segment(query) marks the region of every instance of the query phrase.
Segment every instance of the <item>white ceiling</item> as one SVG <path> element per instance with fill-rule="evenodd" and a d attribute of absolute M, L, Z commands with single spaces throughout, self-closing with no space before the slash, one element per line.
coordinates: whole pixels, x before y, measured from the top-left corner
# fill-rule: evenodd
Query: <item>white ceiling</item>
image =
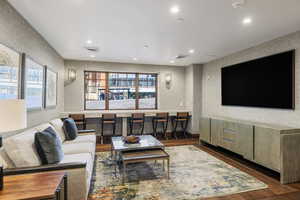
<path fill-rule="evenodd" d="M 249 0 L 243 8 L 235 9 L 231 6 L 232 0 L 8 0 L 54 48 L 66 59 L 76 59 L 123 62 L 171 65 L 169 60 L 175 60 L 175 55 L 188 53 L 188 49 L 195 49 L 195 53 L 189 57 L 181 60 L 177 60 L 173 65 L 188 65 L 192 63 L 204 63 L 292 32 L 300 30 L 300 0 Z M 98 46 L 100 51 L 95 54 L 96 58 L 90 58 L 91 53 L 84 49 L 87 40 L 92 40 L 94 45 Z M 169 12 L 171 6 L 177 5 L 181 8 L 179 13 L 175 15 Z M 253 23 L 248 25 L 243 25 L 242 21 L 246 17 L 252 17 Z M 179 22 L 176 18 L 184 18 L 184 22 Z M 149 48 L 144 48 L 143 45 L 149 45 Z M 134 61 L 135 56 L 138 60 Z"/>

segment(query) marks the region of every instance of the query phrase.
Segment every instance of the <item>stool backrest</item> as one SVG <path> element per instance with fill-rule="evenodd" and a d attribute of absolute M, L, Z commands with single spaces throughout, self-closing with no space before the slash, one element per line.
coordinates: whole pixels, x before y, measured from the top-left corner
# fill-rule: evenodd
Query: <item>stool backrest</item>
<path fill-rule="evenodd" d="M 115 120 L 116 118 L 116 114 L 112 114 L 108 113 L 106 114 L 102 114 L 102 120 Z"/>
<path fill-rule="evenodd" d="M 69 114 L 69 117 L 73 119 L 75 121 L 85 121 L 85 115 L 83 114 Z"/>
<path fill-rule="evenodd" d="M 184 119 L 182 118 L 186 118 L 186 120 L 189 116 L 189 112 L 177 112 L 177 118 Z"/>
<path fill-rule="evenodd" d="M 169 113 L 165 112 L 163 113 L 156 113 L 156 118 L 165 119 L 169 117 Z"/>
<path fill-rule="evenodd" d="M 132 116 L 131 114 L 132 119 L 144 119 L 145 115 L 144 113 L 132 113 Z"/>

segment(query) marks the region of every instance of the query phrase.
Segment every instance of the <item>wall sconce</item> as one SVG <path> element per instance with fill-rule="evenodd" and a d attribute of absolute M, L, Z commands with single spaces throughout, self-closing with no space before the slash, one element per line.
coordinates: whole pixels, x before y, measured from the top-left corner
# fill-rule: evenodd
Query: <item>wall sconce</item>
<path fill-rule="evenodd" d="M 68 69 L 68 81 L 72 82 L 76 80 L 76 70 L 72 69 Z"/>
<path fill-rule="evenodd" d="M 166 88 L 169 89 L 171 88 L 172 76 L 172 75 L 173 74 L 169 73 L 165 75 L 165 78 Z"/>
<path fill-rule="evenodd" d="M 76 80 L 76 75 L 77 77 L 76 72 L 76 70 L 74 69 L 69 68 L 67 72 L 66 74 L 65 72 L 65 77 L 64 86 L 66 86 L 70 84 Z"/>

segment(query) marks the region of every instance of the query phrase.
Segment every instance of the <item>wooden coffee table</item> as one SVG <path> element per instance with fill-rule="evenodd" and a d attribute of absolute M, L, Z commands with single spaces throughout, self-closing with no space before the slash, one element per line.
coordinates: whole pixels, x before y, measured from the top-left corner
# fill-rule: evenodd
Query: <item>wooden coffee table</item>
<path fill-rule="evenodd" d="M 46 172 L 30 174 L 14 175 L 8 176 L 4 176 L 4 188 L 0 192 L 0 200 L 40 200 L 45 199 L 50 200 L 67 200 L 67 174 L 61 170 L 56 172 Z"/>
<path fill-rule="evenodd" d="M 124 183 L 126 171 L 126 168 L 127 164 L 132 163 L 144 162 L 149 161 L 153 161 L 162 160 L 163 162 L 163 171 L 165 171 L 165 161 L 167 161 L 167 178 L 169 178 L 169 167 L 170 163 L 169 156 L 163 149 L 152 149 L 148 150 L 141 150 L 129 151 L 121 152 L 120 156 L 123 164 L 123 175 L 122 182 Z"/>

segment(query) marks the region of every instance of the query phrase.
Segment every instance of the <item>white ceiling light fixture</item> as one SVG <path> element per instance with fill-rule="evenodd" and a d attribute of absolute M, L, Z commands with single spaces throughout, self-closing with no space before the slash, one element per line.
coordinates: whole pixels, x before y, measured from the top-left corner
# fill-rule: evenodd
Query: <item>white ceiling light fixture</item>
<path fill-rule="evenodd" d="M 170 63 L 173 64 L 176 62 L 173 60 L 171 60 Z"/>
<path fill-rule="evenodd" d="M 172 14 L 176 14 L 180 12 L 180 10 L 178 6 L 176 5 L 172 6 L 170 9 L 170 11 Z"/>
<path fill-rule="evenodd" d="M 139 60 L 137 58 L 133 58 L 134 62 L 135 61 Z"/>
<path fill-rule="evenodd" d="M 86 43 L 88 44 L 92 44 L 92 41 L 91 40 L 87 40 Z"/>
<path fill-rule="evenodd" d="M 97 56 L 93 55 L 90 55 L 91 58 L 95 58 Z"/>
<path fill-rule="evenodd" d="M 249 17 L 247 17 L 243 19 L 243 24 L 246 25 L 247 25 L 252 23 L 252 19 Z"/>
<path fill-rule="evenodd" d="M 196 51 L 194 49 L 190 49 L 189 52 L 191 54 L 192 54 Z"/>

